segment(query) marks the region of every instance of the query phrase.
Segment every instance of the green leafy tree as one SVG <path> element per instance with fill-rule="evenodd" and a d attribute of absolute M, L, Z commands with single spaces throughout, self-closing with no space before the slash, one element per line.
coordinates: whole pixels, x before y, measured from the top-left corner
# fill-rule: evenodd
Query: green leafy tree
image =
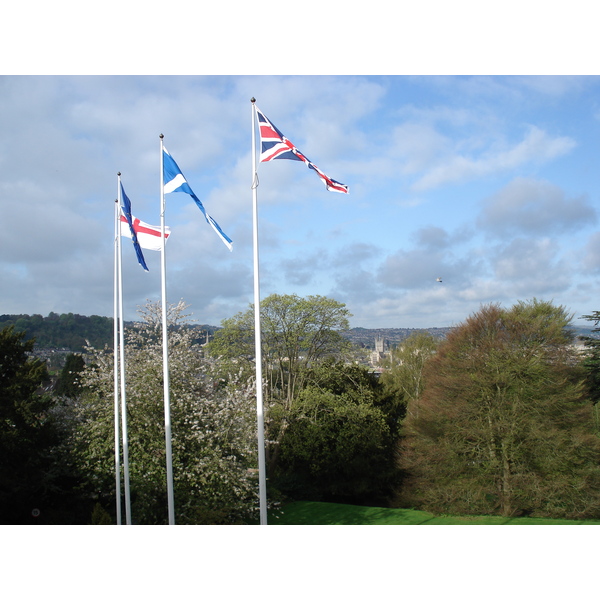
<path fill-rule="evenodd" d="M 364 366 L 340 364 L 330 360 L 309 370 L 305 385 L 298 395 L 288 416 L 288 426 L 281 442 L 281 456 L 274 479 L 275 485 L 289 496 L 299 499 L 324 500 L 355 503 L 367 502 L 384 503 L 388 501 L 398 480 L 398 470 L 395 464 L 394 448 L 397 441 L 400 408 L 394 398 L 386 395 L 374 376 Z"/>
<path fill-rule="evenodd" d="M 252 517 L 258 508 L 257 485 L 251 469 L 256 466 L 256 431 L 252 385 L 238 381 L 224 382 L 215 377 L 211 365 L 203 356 L 201 347 L 192 343 L 195 333 L 187 324 L 184 304 L 170 307 L 169 350 L 171 405 L 173 469 L 176 523 L 236 523 Z M 167 519 L 166 465 L 165 450 L 162 359 L 161 313 L 159 305 L 150 303 L 141 311 L 143 321 L 126 330 L 126 370 L 129 460 L 133 521 L 145 524 L 164 524 Z M 114 506 L 114 443 L 113 356 L 111 349 L 93 350 L 82 380 L 87 392 L 81 395 L 77 412 L 79 423 L 72 440 L 73 450 L 82 471 L 89 473 L 85 488 L 105 507 Z"/>
<path fill-rule="evenodd" d="M 385 362 L 385 369 L 381 376 L 381 382 L 388 393 L 396 395 L 405 405 L 410 404 L 412 410 L 418 412 L 419 399 L 424 387 L 423 371 L 427 360 L 434 355 L 439 342 L 430 333 L 415 333 L 410 336 L 398 347 L 392 350 L 390 358 Z"/>
<path fill-rule="evenodd" d="M 25 332 L 16 332 L 13 325 L 0 329 L 0 522 L 6 524 L 33 523 L 31 515 L 34 509 L 46 512 L 52 493 L 52 449 L 58 442 L 57 431 L 50 412 L 53 404 L 51 395 L 43 391 L 42 385 L 48 380 L 48 373 L 44 362 L 28 357 L 34 346 L 34 340 L 23 341 Z"/>
<path fill-rule="evenodd" d="M 267 460 L 270 472 L 274 469 L 278 460 L 281 440 L 287 427 L 287 418 L 298 392 L 303 386 L 310 368 L 326 358 L 342 356 L 351 346 L 340 332 L 348 329 L 350 313 L 341 302 L 321 296 L 310 296 L 303 298 L 296 295 L 280 295 L 274 294 L 261 301 L 261 335 L 264 377 L 266 381 L 267 427 L 267 439 L 271 441 L 267 447 Z M 223 328 L 217 332 L 209 346 L 209 352 L 230 368 L 241 369 L 247 377 L 252 377 L 254 370 L 254 308 L 222 322 Z"/>
<path fill-rule="evenodd" d="M 571 319 L 564 307 L 557 307 L 546 301 L 519 302 L 507 311 L 496 305 L 485 306 L 452 331 L 425 368 L 425 387 L 418 401 L 420 411 L 411 410 L 411 400 L 405 423 L 400 465 L 411 474 L 403 489 L 402 502 L 416 504 L 431 511 L 464 514 L 482 514 L 499 513 L 506 516 L 529 513 L 534 515 L 573 518 L 600 515 L 600 441 L 593 433 L 591 407 L 583 394 L 582 375 L 570 344 L 572 337 L 567 327 Z"/>
<path fill-rule="evenodd" d="M 340 332 L 349 329 L 349 312 L 342 303 L 322 296 L 310 296 L 303 298 L 296 295 L 283 295 L 273 294 L 261 301 L 261 331 L 262 353 L 270 389 L 280 391 L 279 397 L 289 404 L 302 383 L 308 367 L 327 356 L 338 356 L 350 345 Z M 208 345 L 211 355 L 249 367 L 255 358 L 254 321 L 254 309 L 252 305 L 247 311 L 222 322 L 222 328 L 216 332 L 213 341 Z"/>

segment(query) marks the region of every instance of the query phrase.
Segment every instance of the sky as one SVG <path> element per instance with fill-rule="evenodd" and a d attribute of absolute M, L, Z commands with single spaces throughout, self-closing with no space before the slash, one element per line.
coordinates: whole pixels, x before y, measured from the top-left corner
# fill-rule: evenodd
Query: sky
<path fill-rule="evenodd" d="M 349 195 L 327 191 L 318 176 L 299 162 L 282 160 L 257 164 L 261 298 L 271 294 L 324 295 L 347 305 L 351 327 L 440 327 L 456 325 L 482 305 L 494 302 L 507 306 L 533 297 L 563 305 L 577 317 L 600 309 L 600 251 L 599 210 L 600 80 L 597 76 L 271 75 L 142 76 L 124 75 L 6 75 L 0 77 L 0 204 L 5 225 L 0 240 L 0 314 L 65 312 L 112 316 L 114 216 L 118 171 L 136 217 L 150 224 L 160 225 L 160 135 L 197 195 L 234 244 L 230 253 L 186 193 L 166 195 L 166 220 L 173 233 L 167 244 L 167 294 L 169 303 L 183 299 L 196 321 L 217 325 L 253 303 L 251 97 L 263 113 L 323 172 L 350 187 Z M 160 300 L 160 252 L 144 251 L 150 272 L 139 267 L 130 241 L 123 237 L 123 277 L 125 318 L 137 318 L 137 309 L 147 300 Z"/>
<path fill-rule="evenodd" d="M 428 1 L 402 11 L 401 18 L 383 19 L 385 4 L 373 3 L 368 12 L 308 1 L 292 18 L 287 6 L 267 0 L 259 10 L 243 3 L 204 7 L 201 15 L 189 13 L 186 34 L 169 26 L 159 4 L 140 13 L 135 3 L 107 1 L 97 6 L 92 20 L 72 12 L 72 3 L 61 0 L 51 6 L 35 3 L 9 8 L 10 26 L 0 40 L 0 205 L 4 226 L 0 241 L 0 314 L 67 313 L 113 315 L 114 209 L 119 171 L 135 216 L 149 224 L 160 225 L 160 133 L 198 198 L 234 243 L 230 253 L 186 193 L 166 195 L 166 220 L 172 231 L 167 247 L 167 301 L 185 301 L 194 320 L 216 326 L 253 303 L 252 200 L 252 96 L 260 109 L 321 171 L 351 188 L 347 195 L 327 191 L 317 175 L 298 162 L 281 160 L 257 165 L 261 298 L 272 294 L 323 295 L 344 303 L 352 315 L 350 327 L 442 327 L 456 325 L 488 302 L 505 306 L 535 297 L 565 306 L 576 319 L 598 309 L 600 260 L 598 149 L 600 128 L 600 85 L 594 60 L 594 21 L 577 19 L 579 0 L 574 0 L 572 16 L 539 10 L 534 3 L 509 1 L 495 14 L 465 0 L 450 5 Z M 149 273 L 139 267 L 130 240 L 123 238 L 124 317 L 134 319 L 145 302 L 160 300 L 160 252 L 144 251 Z M 169 15 L 182 14 L 189 3 L 173 0 Z"/>

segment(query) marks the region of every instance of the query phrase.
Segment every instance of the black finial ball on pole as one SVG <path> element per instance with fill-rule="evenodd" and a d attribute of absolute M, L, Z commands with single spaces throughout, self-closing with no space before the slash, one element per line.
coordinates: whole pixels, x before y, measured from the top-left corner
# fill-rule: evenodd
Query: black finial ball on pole
<path fill-rule="evenodd" d="M 159 135 L 160 139 L 163 139 L 164 137 L 164 136 L 162 133 Z"/>
<path fill-rule="evenodd" d="M 255 101 L 256 101 L 254 97 L 251 98 L 251 103 L 255 103 Z"/>

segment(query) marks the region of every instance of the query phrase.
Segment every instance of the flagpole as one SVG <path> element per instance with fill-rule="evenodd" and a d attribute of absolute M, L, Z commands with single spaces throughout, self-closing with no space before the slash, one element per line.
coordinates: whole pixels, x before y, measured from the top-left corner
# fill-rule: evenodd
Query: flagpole
<path fill-rule="evenodd" d="M 123 306 L 122 265 L 122 248 L 120 230 L 120 211 L 122 203 L 120 173 L 118 173 L 118 184 L 119 230 L 117 238 L 118 254 L 118 300 L 119 306 L 120 338 L 119 342 L 121 399 L 122 446 L 123 450 L 124 481 L 126 524 L 131 526 L 131 510 L 130 487 L 127 420 L 126 405 L 125 359 L 124 346 L 124 329 Z"/>
<path fill-rule="evenodd" d="M 117 249 L 120 236 L 120 220 L 119 199 L 115 200 L 115 227 L 114 250 L 114 298 L 113 327 L 113 346 L 114 368 L 114 421 L 115 441 L 114 445 L 115 451 L 115 483 L 116 505 L 116 512 L 117 526 L 122 524 L 121 508 L 120 463 L 119 407 L 119 382 L 118 359 L 118 268 L 118 254 Z"/>
<path fill-rule="evenodd" d="M 255 327 L 255 357 L 256 379 L 257 427 L 259 482 L 260 525 L 267 525 L 266 469 L 264 431 L 263 396 L 262 360 L 260 313 L 260 287 L 259 264 L 258 227 L 258 214 L 257 191 L 258 184 L 256 160 L 256 118 L 255 99 L 252 97 L 252 180 L 253 202 L 253 247 L 254 269 L 254 305 Z"/>
<path fill-rule="evenodd" d="M 166 286 L 165 217 L 164 176 L 164 165 L 163 134 L 160 134 L 160 188 L 161 208 L 160 212 L 161 222 L 161 287 L 162 309 L 162 327 L 163 361 L 164 406 L 165 424 L 166 463 L 167 479 L 168 511 L 168 517 L 169 525 L 175 525 L 172 456 L 171 431 L 170 398 L 168 349 L 168 332 Z"/>

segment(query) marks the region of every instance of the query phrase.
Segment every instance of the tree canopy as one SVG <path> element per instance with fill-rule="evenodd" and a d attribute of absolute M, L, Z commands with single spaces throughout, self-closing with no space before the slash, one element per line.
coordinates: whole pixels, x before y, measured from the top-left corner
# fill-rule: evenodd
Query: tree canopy
<path fill-rule="evenodd" d="M 590 399 L 594 407 L 594 414 L 596 430 L 600 433 L 600 339 L 588 336 L 583 338 L 586 349 L 586 353 L 583 361 L 583 365 L 586 370 L 587 376 L 587 387 Z M 600 311 L 595 311 L 591 314 L 582 317 L 594 323 L 592 333 L 596 333 L 600 332 Z"/>
<path fill-rule="evenodd" d="M 14 325 L 16 332 L 25 332 L 25 339 L 34 339 L 37 348 L 65 347 L 75 352 L 82 352 L 87 345 L 101 347 L 112 340 L 112 333 L 113 329 L 112 318 L 94 315 L 90 316 L 83 316 L 78 314 L 68 313 L 59 314 L 52 312 L 46 317 L 36 314 L 30 316 L 25 314 L 17 315 L 0 315 L 0 326 Z"/>
<path fill-rule="evenodd" d="M 592 430 L 591 407 L 585 397 L 576 358 L 570 346 L 572 336 L 567 328 L 571 318 L 564 308 L 535 300 L 518 303 L 508 310 L 492 305 L 485 306 L 452 331 L 425 368 L 426 385 L 420 398 L 418 413 L 409 409 L 405 424 L 400 463 L 410 474 L 403 496 L 404 502 L 413 502 L 433 511 L 488 514 L 498 513 L 508 516 L 524 513 L 549 516 L 580 517 L 598 512 L 600 505 L 600 479 L 597 466 L 600 458 L 600 442 Z"/>
<path fill-rule="evenodd" d="M 30 359 L 28 355 L 33 348 L 34 340 L 23 340 L 25 333 L 19 332 L 11 325 L 0 330 L 0 522 L 7 524 L 32 523 L 31 510 L 47 510 L 52 485 L 51 452 L 58 441 L 58 435 L 51 412 L 53 401 L 51 395 L 43 391 L 43 384 L 49 379 L 45 363 L 36 359 Z"/>
<path fill-rule="evenodd" d="M 328 360 L 309 370 L 303 389 L 299 393 L 288 414 L 285 434 L 281 438 L 281 458 L 273 474 L 274 481 L 282 490 L 296 498 L 356 503 L 365 502 L 387 502 L 393 494 L 395 486 L 399 483 L 394 450 L 397 440 L 400 418 L 404 409 L 393 396 L 387 395 L 375 377 L 366 367 Z"/>
<path fill-rule="evenodd" d="M 392 351 L 390 357 L 385 363 L 385 369 L 381 376 L 381 381 L 388 393 L 396 395 L 405 406 L 410 402 L 412 410 L 418 411 L 418 401 L 424 387 L 424 368 L 427 361 L 434 355 L 439 342 L 430 333 L 415 333 L 410 336 L 399 346 Z"/>
<path fill-rule="evenodd" d="M 341 302 L 321 296 L 310 296 L 303 298 L 296 295 L 283 295 L 273 294 L 262 300 L 260 309 L 262 354 L 271 391 L 279 389 L 285 402 L 290 403 L 301 381 L 306 367 L 327 356 L 338 356 L 350 345 L 340 332 L 348 329 L 350 313 Z M 248 310 L 222 322 L 223 328 L 215 333 L 214 339 L 209 345 L 209 352 L 218 359 L 233 361 L 237 364 L 251 365 L 255 355 L 254 340 L 254 309 L 252 305 Z"/>
<path fill-rule="evenodd" d="M 192 343 L 196 332 L 186 325 L 185 306 L 181 303 L 170 310 L 169 354 L 170 360 L 173 470 L 176 522 L 181 524 L 218 523 L 236 523 L 252 517 L 257 508 L 257 492 L 252 470 L 256 462 L 256 428 L 253 407 L 253 384 L 234 380 L 228 384 L 215 377 L 210 363 L 205 360 L 200 346 Z M 162 524 L 167 519 L 162 357 L 160 310 L 150 302 L 142 311 L 143 321 L 126 330 L 127 343 L 125 351 L 130 479 L 133 521 L 142 524 Z M 100 499 L 104 509 L 114 513 L 114 457 L 113 356 L 111 349 L 94 350 L 82 378 L 84 388 L 77 405 L 78 426 L 73 434 L 72 447 L 78 462 L 89 475 L 85 484 L 88 493 Z"/>
<path fill-rule="evenodd" d="M 394 348 L 380 376 L 358 361 L 344 333 L 350 315 L 344 304 L 321 296 L 273 295 L 261 302 L 268 500 L 305 499 L 359 504 L 416 507 L 438 513 L 522 515 L 596 519 L 600 513 L 600 401 L 600 342 L 594 337 L 586 338 L 586 351 L 580 354 L 573 346 L 572 315 L 563 307 L 535 299 L 504 308 L 497 304 L 485 305 L 440 340 L 419 331 Z M 114 355 L 109 342 L 69 355 L 54 388 L 50 386 L 46 364 L 31 357 L 34 341 L 30 331 L 18 331 L 30 321 L 40 330 L 46 322 L 75 331 L 78 316 L 52 313 L 0 321 L 0 413 L 0 523 L 32 523 L 32 509 L 41 510 L 40 523 L 112 523 L 115 519 Z M 171 419 L 176 522 L 180 524 L 246 523 L 254 519 L 258 510 L 253 307 L 227 320 L 207 347 L 198 343 L 198 329 L 188 321 L 183 302 L 169 307 L 169 347 L 171 386 Z M 167 523 L 162 354 L 162 317 L 159 303 L 149 303 L 140 310 L 141 322 L 126 325 L 125 353 L 129 462 L 133 523 L 156 524 Z M 600 332 L 600 311 L 585 316 Z"/>
<path fill-rule="evenodd" d="M 266 429 L 268 474 L 272 484 L 291 497 L 348 499 L 359 501 L 389 496 L 396 481 L 397 468 L 394 463 L 394 447 L 397 437 L 399 417 L 398 405 L 382 392 L 381 386 L 366 368 L 344 363 L 352 345 L 340 333 L 348 328 L 350 314 L 343 303 L 321 296 L 299 297 L 295 295 L 281 296 L 274 293 L 261 302 L 262 351 L 267 394 Z M 254 344 L 254 311 L 252 307 L 248 311 L 223 322 L 223 329 L 217 332 L 208 349 L 214 357 L 229 364 L 229 368 L 246 368 L 248 376 L 253 376 Z"/>

